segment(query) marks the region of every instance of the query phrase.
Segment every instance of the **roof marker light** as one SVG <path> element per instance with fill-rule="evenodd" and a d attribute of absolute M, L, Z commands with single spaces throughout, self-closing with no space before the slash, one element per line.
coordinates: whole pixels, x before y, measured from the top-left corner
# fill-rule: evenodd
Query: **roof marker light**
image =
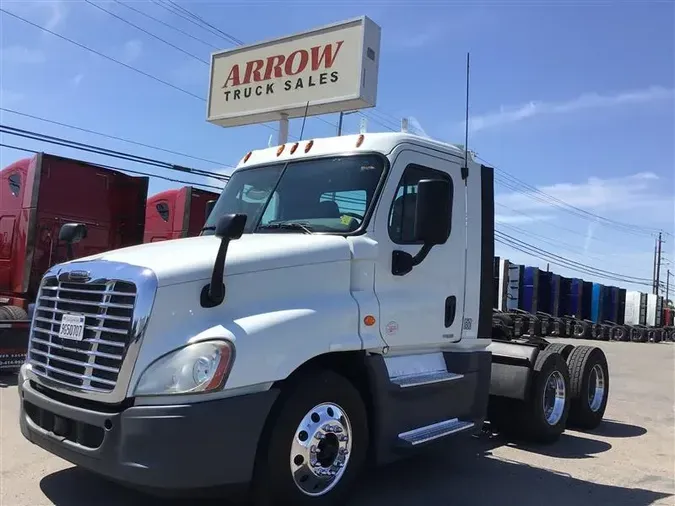
<path fill-rule="evenodd" d="M 280 156 L 283 151 L 284 151 L 285 145 L 286 144 L 283 144 L 279 146 L 276 153 L 276 156 Z"/>
<path fill-rule="evenodd" d="M 364 135 L 362 134 L 360 134 L 357 140 L 356 145 L 357 148 L 361 146 L 364 140 Z"/>
<path fill-rule="evenodd" d="M 312 140 L 310 140 L 305 147 L 305 150 L 304 148 L 305 153 L 308 153 L 312 147 L 314 143 L 314 141 Z"/>
<path fill-rule="evenodd" d="M 297 149 L 299 145 L 299 142 L 295 142 L 297 143 L 294 143 L 290 150 L 290 153 L 291 155 L 294 154 Z"/>
<path fill-rule="evenodd" d="M 248 161 L 252 154 L 252 151 L 249 151 L 245 156 L 243 160 L 243 163 L 246 163 Z"/>

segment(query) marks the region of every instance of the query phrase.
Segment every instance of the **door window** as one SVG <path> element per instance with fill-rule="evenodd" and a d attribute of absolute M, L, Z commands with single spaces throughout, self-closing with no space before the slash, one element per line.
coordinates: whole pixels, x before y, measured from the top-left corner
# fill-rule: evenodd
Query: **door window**
<path fill-rule="evenodd" d="M 452 189 L 452 179 L 447 173 L 440 171 L 417 165 L 411 164 L 405 169 L 393 201 L 390 212 L 389 221 L 389 235 L 392 241 L 397 244 L 416 244 L 419 242 L 414 240 L 414 224 L 417 196 L 417 188 L 419 181 L 427 179 L 443 179 L 449 182 Z"/>
<path fill-rule="evenodd" d="M 9 176 L 9 185 L 10 193 L 17 198 L 21 189 L 21 178 L 20 174 L 16 173 Z"/>

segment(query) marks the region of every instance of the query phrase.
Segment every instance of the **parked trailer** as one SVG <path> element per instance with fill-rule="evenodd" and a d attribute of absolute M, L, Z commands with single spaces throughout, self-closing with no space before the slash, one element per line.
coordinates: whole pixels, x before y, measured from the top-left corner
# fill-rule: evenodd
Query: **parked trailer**
<path fill-rule="evenodd" d="M 87 225 L 87 236 L 72 246 L 71 257 L 77 258 L 146 241 L 181 237 L 198 235 L 204 225 L 207 202 L 217 198 L 217 194 L 187 187 L 167 191 L 146 200 L 149 178 L 132 176 L 82 161 L 43 153 L 30 158 L 22 159 L 0 170 L 0 250 L 6 252 L 0 256 L 0 370 L 15 370 L 25 358 L 28 340 L 28 328 L 40 279 L 48 268 L 67 259 L 68 247 L 59 235 L 59 226 L 69 222 L 79 222 Z"/>
<path fill-rule="evenodd" d="M 81 363 L 70 376 L 60 376 L 62 355 L 58 348 L 46 364 L 38 337 L 44 328 L 38 319 L 32 326 L 29 356 L 19 375 L 20 429 L 28 440 L 77 465 L 131 486 L 168 492 L 250 483 L 257 504 L 342 504 L 368 460 L 379 464 L 395 461 L 450 437 L 474 434 L 487 418 L 493 429 L 527 439 L 555 442 L 568 425 L 592 429 L 603 421 L 610 379 L 606 357 L 599 347 L 562 347 L 539 339 L 493 340 L 494 171 L 475 162 L 457 147 L 401 132 L 321 138 L 250 152 L 238 166 L 210 214 L 202 237 L 144 244 L 54 266 L 42 279 L 39 304 L 60 278 L 87 272 L 75 282 L 82 290 L 95 290 L 104 278 L 114 288 L 119 317 L 132 321 L 101 337 L 117 344 L 105 351 L 118 355 L 108 363 L 117 373 L 96 370 L 86 384 L 79 381 L 87 367 L 86 352 L 95 351 L 81 299 L 60 305 L 72 315 L 66 327 L 60 313 L 49 307 L 42 314 L 57 321 L 53 337 Z M 251 214 L 240 214 L 242 189 L 252 185 L 264 196 L 274 190 L 283 206 L 274 207 L 263 221 L 270 199 L 264 199 Z M 359 212 L 341 210 L 339 202 L 322 202 L 325 194 L 360 191 L 368 196 Z M 108 303 L 99 295 L 98 306 Z"/>
<path fill-rule="evenodd" d="M 17 161 L 0 171 L 0 236 L 5 254 L 0 255 L 0 369 L 13 369 L 25 354 L 28 340 L 28 322 L 31 316 L 42 276 L 51 266 L 72 258 L 81 257 L 142 242 L 143 218 L 148 182 L 148 178 L 138 178 L 76 160 L 40 152 L 33 157 Z M 79 234 L 86 228 L 86 234 L 77 245 L 66 244 L 60 234 L 61 227 L 68 222 L 80 222 Z M 43 303 L 52 304 L 53 300 L 46 294 Z M 43 339 L 49 335 L 50 330 L 43 333 Z"/>

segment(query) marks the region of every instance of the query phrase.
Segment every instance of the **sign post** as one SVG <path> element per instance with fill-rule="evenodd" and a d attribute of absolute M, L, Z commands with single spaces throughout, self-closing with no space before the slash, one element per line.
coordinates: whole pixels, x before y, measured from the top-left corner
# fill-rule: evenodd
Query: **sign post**
<path fill-rule="evenodd" d="M 234 48 L 212 54 L 206 121 L 224 127 L 240 126 L 275 121 L 279 122 L 279 144 L 288 142 L 289 120 L 300 117 L 342 112 L 375 107 L 376 103 L 380 50 L 380 27 L 364 16 L 301 33 L 272 40 Z"/>

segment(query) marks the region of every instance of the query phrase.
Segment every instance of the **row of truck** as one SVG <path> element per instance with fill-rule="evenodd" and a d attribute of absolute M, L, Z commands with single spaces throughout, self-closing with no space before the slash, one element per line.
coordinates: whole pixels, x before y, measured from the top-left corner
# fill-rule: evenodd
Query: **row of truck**
<path fill-rule="evenodd" d="M 494 257 L 494 323 L 507 339 L 517 338 L 523 335 L 642 342 L 654 342 L 669 341 L 675 339 L 674 314 L 673 307 L 662 295 L 644 293 L 563 276 L 534 267 L 515 264 L 506 259 Z"/>
<path fill-rule="evenodd" d="M 52 266 L 67 260 L 69 255 L 68 245 L 58 237 L 62 225 L 71 222 L 84 223 L 87 228 L 87 238 L 71 246 L 70 256 L 77 258 L 134 245 L 198 235 L 204 223 L 207 208 L 220 194 L 186 186 L 148 196 L 149 177 L 129 176 L 121 172 L 82 161 L 39 152 L 33 157 L 21 159 L 0 170 L 0 368 L 15 368 L 25 357 L 28 336 L 29 320 L 42 276 Z"/>

